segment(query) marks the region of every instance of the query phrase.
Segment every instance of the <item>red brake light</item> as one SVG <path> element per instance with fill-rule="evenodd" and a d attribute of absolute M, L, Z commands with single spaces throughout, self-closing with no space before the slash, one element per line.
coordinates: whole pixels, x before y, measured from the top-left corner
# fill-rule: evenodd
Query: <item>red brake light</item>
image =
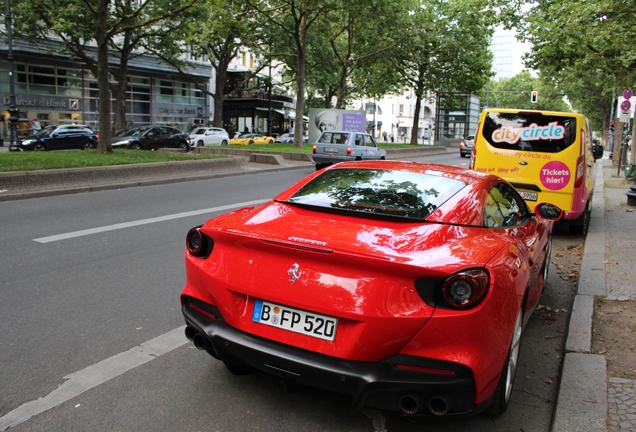
<path fill-rule="evenodd" d="M 195 256 L 199 254 L 203 248 L 204 243 L 202 234 L 198 228 L 193 228 L 188 232 L 186 240 L 186 245 L 188 250 L 190 254 L 195 255 Z"/>
<path fill-rule="evenodd" d="M 580 187 L 584 180 L 585 174 L 585 156 L 583 153 L 577 160 L 576 176 L 575 180 L 574 187 Z"/>
<path fill-rule="evenodd" d="M 314 145 L 313 144 L 312 149 L 313 154 L 316 154 L 316 145 Z"/>
<path fill-rule="evenodd" d="M 95 134 L 96 139 L 99 139 L 99 134 Z"/>
<path fill-rule="evenodd" d="M 347 149 L 347 155 L 350 156 L 352 152 L 351 148 L 349 146 Z"/>
<path fill-rule="evenodd" d="M 449 306 L 454 309 L 463 310 L 469 309 L 479 304 L 487 294 L 490 278 L 488 272 L 483 269 L 472 269 L 454 274 L 445 281 L 443 288 L 443 295 L 444 299 Z"/>

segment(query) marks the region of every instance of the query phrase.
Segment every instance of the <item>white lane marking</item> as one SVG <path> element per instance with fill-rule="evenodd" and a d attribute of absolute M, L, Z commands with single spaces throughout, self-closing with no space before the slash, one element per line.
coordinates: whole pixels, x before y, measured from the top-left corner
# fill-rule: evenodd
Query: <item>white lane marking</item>
<path fill-rule="evenodd" d="M 210 213 L 264 203 L 270 200 L 255 200 L 246 202 L 238 203 L 210 208 L 180 213 L 128 222 L 110 225 L 89 229 L 33 239 L 33 241 L 41 243 L 47 243 L 79 237 L 104 232 L 159 222 L 193 216 L 201 214 Z"/>
<path fill-rule="evenodd" d="M 26 403 L 22 405 L 0 418 L 0 432 L 18 425 L 33 417 L 57 406 L 130 370 L 153 360 L 188 343 L 183 333 L 186 326 L 182 326 L 151 340 L 150 340 L 125 352 L 117 354 L 107 359 L 64 377 L 67 381 L 46 396 Z"/>

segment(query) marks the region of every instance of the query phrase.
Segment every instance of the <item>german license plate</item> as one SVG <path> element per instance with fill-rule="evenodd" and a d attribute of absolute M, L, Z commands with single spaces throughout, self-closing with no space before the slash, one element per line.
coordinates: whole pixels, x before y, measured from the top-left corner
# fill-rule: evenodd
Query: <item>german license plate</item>
<path fill-rule="evenodd" d="M 329 153 L 338 153 L 339 149 L 337 148 L 326 148 L 325 147 L 324 152 Z"/>
<path fill-rule="evenodd" d="M 291 331 L 313 337 L 329 341 L 334 341 L 338 320 L 335 318 L 311 312 L 309 312 L 256 299 L 254 307 L 252 319 L 255 322 Z"/>
<path fill-rule="evenodd" d="M 538 193 L 522 192 L 520 192 L 521 197 L 525 200 L 532 201 L 537 201 L 538 197 Z"/>

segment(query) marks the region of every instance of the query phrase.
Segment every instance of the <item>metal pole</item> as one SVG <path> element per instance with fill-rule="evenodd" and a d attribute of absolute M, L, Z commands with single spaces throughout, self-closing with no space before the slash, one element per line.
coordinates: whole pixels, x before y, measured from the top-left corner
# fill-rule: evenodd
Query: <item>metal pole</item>
<path fill-rule="evenodd" d="M 10 4 L 10 0 L 6 0 L 6 24 L 8 48 L 7 57 L 9 70 L 10 98 L 8 111 L 10 115 L 9 119 L 10 123 L 10 145 L 17 145 L 17 127 L 19 119 L 18 114 L 19 111 L 16 105 L 14 78 L 14 68 L 12 46 L 12 18 Z"/>
<path fill-rule="evenodd" d="M 269 75 L 268 88 L 268 107 L 267 130 L 267 136 L 272 136 L 272 75 L 271 70 L 272 66 L 271 57 L 271 46 L 270 44 L 269 62 L 268 71 Z"/>

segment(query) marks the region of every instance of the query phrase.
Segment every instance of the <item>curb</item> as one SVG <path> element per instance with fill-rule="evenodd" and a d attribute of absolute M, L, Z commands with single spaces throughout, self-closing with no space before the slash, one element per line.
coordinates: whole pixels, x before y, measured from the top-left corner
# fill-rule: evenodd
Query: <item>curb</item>
<path fill-rule="evenodd" d="M 593 204 L 589 228 L 585 243 L 577 292 L 571 312 L 565 349 L 565 355 L 551 432 L 595 432 L 607 430 L 607 364 L 604 356 L 591 354 L 592 321 L 595 296 L 605 296 L 605 240 L 603 159 L 596 166 L 597 173 L 593 199 Z"/>

